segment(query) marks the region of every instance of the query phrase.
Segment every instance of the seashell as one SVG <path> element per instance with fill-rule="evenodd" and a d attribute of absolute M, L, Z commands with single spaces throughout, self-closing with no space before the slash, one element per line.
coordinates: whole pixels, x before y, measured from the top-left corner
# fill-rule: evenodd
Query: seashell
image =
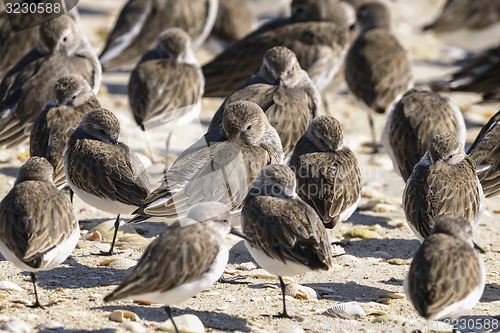
<path fill-rule="evenodd" d="M 263 284 L 262 286 L 263 290 L 264 288 L 271 289 L 280 289 L 279 287 L 273 284 Z"/>
<path fill-rule="evenodd" d="M 383 316 L 387 316 L 388 314 L 387 312 L 380 309 L 370 308 L 368 309 L 366 309 L 365 313 L 370 316 L 380 317 Z"/>
<path fill-rule="evenodd" d="M 24 333 L 28 333 L 32 331 L 31 327 L 27 325 L 27 324 L 21 321 L 17 320 L 13 321 L 7 322 L 0 326 L 0 330 L 7 331 L 7 332 Z"/>
<path fill-rule="evenodd" d="M 139 323 L 135 322 L 122 322 L 124 323 L 120 324 L 120 328 L 124 329 L 124 330 L 136 333 L 140 333 L 147 332 L 148 330 L 145 326 Z"/>
<path fill-rule="evenodd" d="M 376 302 L 381 304 L 388 305 L 392 304 L 392 300 L 389 298 L 378 298 L 376 301 Z"/>
<path fill-rule="evenodd" d="M 139 317 L 134 313 L 130 311 L 124 310 L 115 310 L 109 315 L 109 319 L 113 321 L 119 322 L 123 322 L 127 319 L 130 319 L 137 322 L 139 321 Z"/>
<path fill-rule="evenodd" d="M 333 306 L 326 310 L 325 314 L 334 317 L 345 319 L 361 318 L 365 318 L 366 314 L 362 308 L 359 305 L 351 303 L 340 303 L 342 304 L 337 304 Z"/>
<path fill-rule="evenodd" d="M 227 304 L 222 304 L 220 305 L 219 305 L 215 308 L 219 311 L 224 311 L 228 309 L 229 307 L 229 305 Z"/>
<path fill-rule="evenodd" d="M 178 327 L 179 331 L 185 333 L 204 333 L 205 329 L 203 324 L 200 319 L 196 316 L 191 314 L 187 314 L 179 316 L 173 318 L 177 327 Z M 159 329 L 163 331 L 170 332 L 175 332 L 175 329 L 173 325 L 171 319 L 159 324 Z"/>
<path fill-rule="evenodd" d="M 114 260 L 107 266 L 114 269 L 127 269 L 131 267 L 133 267 L 137 265 L 137 261 L 135 260 L 124 258 L 119 258 Z"/>
<path fill-rule="evenodd" d="M 385 315 L 381 315 L 376 317 L 371 321 L 374 323 L 382 323 L 393 322 L 397 324 L 401 324 L 405 323 L 406 319 L 400 316 L 394 316 L 386 314 Z"/>
<path fill-rule="evenodd" d="M 0 290 L 11 291 L 13 291 L 20 292 L 24 290 L 18 285 L 12 282 L 8 281 L 0 281 Z"/>
<path fill-rule="evenodd" d="M 18 304 L 21 304 L 29 306 L 33 305 L 33 304 L 30 300 L 23 298 L 14 298 L 16 299 L 11 299 L 10 302 Z"/>
<path fill-rule="evenodd" d="M 344 233 L 343 237 L 354 238 L 370 239 L 371 238 L 378 238 L 378 234 L 372 231 L 366 229 L 358 228 L 353 228 L 355 229 L 350 230 L 345 233 Z"/>
<path fill-rule="evenodd" d="M 381 298 L 400 299 L 404 299 L 405 297 L 405 295 L 401 293 L 393 292 L 382 289 L 378 289 L 380 290 L 377 290 L 376 295 Z"/>
<path fill-rule="evenodd" d="M 246 263 L 241 263 L 241 264 L 237 266 L 237 269 L 245 271 L 249 271 L 257 269 L 257 266 L 252 262 L 244 262 Z"/>
<path fill-rule="evenodd" d="M 35 328 L 35 329 L 40 330 L 56 330 L 63 327 L 64 326 L 60 323 L 56 321 L 48 321 L 37 325 Z"/>
<path fill-rule="evenodd" d="M 392 265 L 408 265 L 411 263 L 407 260 L 398 258 L 394 258 L 392 259 L 388 259 L 387 262 Z"/>
<path fill-rule="evenodd" d="M 309 287 L 300 285 L 301 284 L 294 283 L 290 283 L 292 284 L 287 285 L 285 289 L 285 295 L 293 297 L 297 299 L 301 299 L 305 300 L 312 299 L 318 299 L 317 294 L 315 290 Z"/>
<path fill-rule="evenodd" d="M 89 233 L 99 232 L 103 238 L 104 239 L 112 239 L 114 232 L 114 219 L 112 220 L 103 222 L 98 225 L 89 231 Z M 134 228 L 130 225 L 124 224 L 126 225 L 121 225 L 117 234 L 117 238 L 122 238 L 126 235 L 135 234 L 137 234 Z"/>
<path fill-rule="evenodd" d="M 238 273 L 239 272 L 235 269 L 231 269 L 233 268 L 226 267 L 224 270 L 224 272 L 225 274 L 234 275 Z"/>
<path fill-rule="evenodd" d="M 104 239 L 99 231 L 95 231 L 92 233 L 90 233 L 85 236 L 85 239 L 89 241 L 101 241 Z"/>
<path fill-rule="evenodd" d="M 332 254 L 335 255 L 345 254 L 345 248 L 337 244 L 332 244 L 334 245 L 331 245 L 332 250 Z"/>

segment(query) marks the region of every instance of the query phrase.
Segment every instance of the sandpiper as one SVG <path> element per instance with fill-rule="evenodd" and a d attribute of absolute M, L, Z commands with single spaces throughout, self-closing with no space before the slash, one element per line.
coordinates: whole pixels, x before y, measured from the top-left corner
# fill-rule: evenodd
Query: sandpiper
<path fill-rule="evenodd" d="M 140 260 L 128 277 L 119 285 L 117 289 L 103 299 L 107 302 L 120 299 L 130 299 L 164 304 L 168 315 L 178 333 L 179 331 L 172 317 L 170 307 L 183 302 L 215 283 L 221 276 L 228 261 L 229 250 L 224 238 L 230 232 L 231 228 L 229 221 L 229 210 L 226 205 L 216 202 L 204 202 L 191 207 L 184 225 L 171 228 L 160 235 L 148 246 Z"/>
<path fill-rule="evenodd" d="M 87 113 L 70 137 L 64 157 L 64 166 L 67 183 L 73 192 L 86 203 L 101 210 L 117 215 L 113 239 L 108 255 L 112 255 L 115 241 L 120 222 L 120 214 L 129 214 L 141 206 L 149 192 L 149 180 L 144 167 L 134 152 L 126 144 L 119 142 L 120 126 L 119 121 L 111 111 L 102 108 Z"/>
<path fill-rule="evenodd" d="M 36 118 L 42 111 L 45 104 L 51 100 L 53 95 L 53 86 L 60 76 L 66 74 L 79 74 L 84 77 L 96 93 L 99 89 L 101 77 L 101 70 L 100 65 L 88 42 L 81 32 L 75 20 L 67 14 L 40 25 L 40 40 L 37 46 L 21 59 L 6 75 L 0 84 L 0 146 L 11 147 L 18 145 L 29 137 L 31 129 Z"/>
<path fill-rule="evenodd" d="M 415 166 L 411 175 L 407 181 L 403 195 L 403 206 L 409 227 L 420 241 L 428 237 L 438 217 L 444 214 L 452 214 L 462 216 L 468 220 L 473 231 L 477 226 L 485 208 L 483 202 L 484 196 L 482 187 L 476 174 L 476 166 L 472 158 L 465 154 L 464 147 L 455 136 L 448 134 L 440 134 L 433 138 L 429 145 L 428 151 Z"/>
<path fill-rule="evenodd" d="M 271 21 L 230 46 L 209 63 L 203 66 L 203 71 L 206 79 L 205 96 L 214 97 L 226 97 L 239 87 L 250 77 L 258 71 L 262 63 L 262 59 L 266 51 L 275 46 L 284 46 L 290 49 L 295 53 L 302 68 L 307 71 L 309 75 L 320 91 L 331 81 L 341 66 L 348 43 L 348 29 L 343 9 L 338 0 L 294 0 L 292 4 L 292 14 L 290 18 Z"/>
<path fill-rule="evenodd" d="M 437 93 L 423 90 L 411 89 L 394 105 L 389 114 L 382 136 L 382 143 L 393 162 L 394 170 L 402 176 L 405 181 L 409 178 L 415 166 L 426 152 L 430 142 L 436 135 L 448 133 L 456 136 L 461 144 L 465 145 L 466 133 L 466 128 L 462 112 L 452 100 Z"/>
<path fill-rule="evenodd" d="M 443 215 L 438 218 L 430 235 L 422 244 L 415 254 L 407 276 L 404 282 L 404 289 L 408 299 L 422 317 L 432 320 L 443 319 L 455 319 L 468 312 L 477 304 L 483 293 L 485 285 L 485 272 L 483 260 L 475 250 L 472 238 L 472 228 L 468 220 L 460 216 L 448 215 Z"/>
<path fill-rule="evenodd" d="M 201 46 L 213 28 L 217 14 L 218 0 L 192 0 L 188 1 L 170 0 L 129 0 L 122 9 L 114 27 L 107 39 L 106 44 L 99 58 L 104 70 L 113 70 L 129 64 L 135 64 L 145 52 L 154 47 L 160 33 L 169 27 L 179 27 L 188 33 L 193 43 L 194 48 Z"/>
<path fill-rule="evenodd" d="M 359 35 L 350 48 L 347 54 L 345 64 L 345 78 L 349 88 L 353 95 L 364 103 L 370 110 L 382 113 L 405 92 L 413 85 L 411 64 L 406 51 L 392 33 L 390 12 L 388 7 L 380 2 L 369 2 L 360 6 L 357 11 L 357 19 L 356 24 L 360 29 Z M 371 111 L 368 112 L 374 152 L 379 151 Z"/>
<path fill-rule="evenodd" d="M 333 116 L 319 116 L 312 121 L 307 131 L 298 142 L 289 162 L 290 167 L 295 173 L 297 184 L 297 192 L 300 198 L 312 206 L 318 214 L 327 228 L 334 228 L 338 222 L 347 220 L 355 211 L 361 197 L 362 185 L 361 175 L 356 157 L 345 143 L 340 123 Z"/>
<path fill-rule="evenodd" d="M 209 130 L 221 124 L 225 105 L 241 100 L 254 102 L 262 108 L 266 114 L 270 124 L 278 131 L 285 155 L 291 154 L 296 143 L 305 132 L 311 120 L 319 114 L 321 99 L 318 91 L 306 71 L 301 68 L 294 53 L 287 48 L 278 46 L 272 48 L 265 53 L 260 71 L 246 82 L 236 91 L 227 97 L 212 119 Z"/>
<path fill-rule="evenodd" d="M 0 203 L 0 251 L 5 258 L 21 269 L 30 272 L 35 294 L 36 301 L 33 307 L 42 307 L 38 298 L 35 272 L 52 269 L 65 261 L 74 249 L 80 237 L 80 231 L 76 214 L 68 198 L 56 188 L 52 180 L 53 169 L 50 163 L 43 157 L 30 157 L 21 168 L 13 188 Z"/>
<path fill-rule="evenodd" d="M 130 106 L 137 124 L 145 131 L 149 121 L 159 122 L 163 127 L 167 126 L 172 130 L 199 117 L 204 86 L 204 78 L 200 66 L 193 53 L 189 35 L 180 28 L 169 28 L 160 34 L 156 48 L 146 52 L 131 74 L 128 86 L 128 93 Z M 167 156 L 171 134 L 171 131 L 167 140 Z"/>
<path fill-rule="evenodd" d="M 212 201 L 218 201 L 226 204 L 234 211 L 238 211 L 241 207 L 242 202 L 258 173 L 267 165 L 271 163 L 281 163 L 284 157 L 279 137 L 276 131 L 270 124 L 261 108 L 252 102 L 241 101 L 227 105 L 224 110 L 222 125 L 224 133 L 228 139 L 213 145 L 202 147 L 180 156 L 168 171 L 160 187 L 149 195 L 139 209 L 134 213 L 138 215 L 130 222 L 137 222 L 145 220 L 151 217 L 161 217 L 169 219 L 176 219 L 184 217 L 191 206 L 199 202 Z"/>
<path fill-rule="evenodd" d="M 288 318 L 285 300 L 285 285 L 282 277 L 302 274 L 312 270 L 328 270 L 332 263 L 332 252 L 326 231 L 322 221 L 313 208 L 299 198 L 295 190 L 296 184 L 294 171 L 283 165 L 273 164 L 264 168 L 260 173 L 245 199 L 241 215 L 241 225 L 243 233 L 253 241 L 245 240 L 245 245 L 257 264 L 270 273 L 279 276 L 283 299 L 283 311 L 279 316 Z"/>
<path fill-rule="evenodd" d="M 468 151 L 469 156 L 473 159 L 476 164 L 477 173 L 482 186 L 483 191 L 486 197 L 492 197 L 496 195 L 500 192 L 500 110 L 484 125 L 474 142 Z"/>
<path fill-rule="evenodd" d="M 54 86 L 54 94 L 53 101 L 47 103 L 44 109 L 36 119 L 30 135 L 30 156 L 43 156 L 51 163 L 54 169 L 54 182 L 57 187 L 64 185 L 66 182 L 63 158 L 67 143 L 73 131 L 79 124 L 85 114 L 93 110 L 100 108 L 100 104 L 86 80 L 81 75 L 68 74 L 60 77 Z"/>

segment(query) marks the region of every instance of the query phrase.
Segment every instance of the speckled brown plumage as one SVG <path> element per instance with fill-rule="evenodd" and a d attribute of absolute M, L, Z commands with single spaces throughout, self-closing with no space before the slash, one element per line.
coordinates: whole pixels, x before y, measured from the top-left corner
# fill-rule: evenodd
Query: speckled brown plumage
<path fill-rule="evenodd" d="M 474 250 L 472 240 L 472 229 L 469 222 L 464 217 L 445 215 L 439 218 L 431 234 L 423 243 L 415 254 L 404 284 L 406 295 L 417 311 L 424 318 L 434 320 L 445 318 L 457 318 L 471 310 L 477 303 L 483 292 L 485 280 L 485 274 L 483 261 L 480 255 Z M 460 301 L 465 303 L 460 305 Z"/>
<path fill-rule="evenodd" d="M 353 152 L 345 145 L 340 124 L 336 119 L 330 116 L 320 116 L 312 121 L 307 131 L 297 144 L 289 162 L 290 167 L 295 172 L 297 183 L 297 194 L 314 208 L 327 228 L 333 228 L 340 221 L 346 220 L 353 212 L 361 196 L 362 182 L 357 160 Z M 351 209 L 349 213 L 345 211 Z"/>
<path fill-rule="evenodd" d="M 241 100 L 251 101 L 260 106 L 266 114 L 270 123 L 276 130 L 280 137 L 285 155 L 291 154 L 296 143 L 305 132 L 311 120 L 319 114 L 321 103 L 319 93 L 308 75 L 300 66 L 294 53 L 285 47 L 273 47 L 265 53 L 261 70 L 236 91 L 227 97 L 215 114 L 209 126 L 209 130 L 221 124 L 223 111 L 225 105 Z"/>

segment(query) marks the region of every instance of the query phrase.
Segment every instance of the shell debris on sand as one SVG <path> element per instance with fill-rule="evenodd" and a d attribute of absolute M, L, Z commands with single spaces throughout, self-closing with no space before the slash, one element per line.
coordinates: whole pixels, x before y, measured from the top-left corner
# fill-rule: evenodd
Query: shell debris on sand
<path fill-rule="evenodd" d="M 148 332 L 148 330 L 145 326 L 140 323 L 134 322 L 122 322 L 124 323 L 120 324 L 120 328 L 127 331 L 137 333 L 141 333 Z"/>
<path fill-rule="evenodd" d="M 400 299 L 404 299 L 405 297 L 405 295 L 401 293 L 395 292 L 390 291 L 382 289 L 378 289 L 380 290 L 377 290 L 376 295 L 381 298 Z"/>
<path fill-rule="evenodd" d="M 125 310 L 114 310 L 109 316 L 109 320 L 117 322 L 123 322 L 127 319 L 138 322 L 140 320 L 138 316 L 138 315 L 133 312 Z"/>
<path fill-rule="evenodd" d="M 13 282 L 7 281 L 0 281 L 0 290 L 5 291 L 10 291 L 21 292 L 25 290 Z"/>
<path fill-rule="evenodd" d="M 184 315 L 173 317 L 174 321 L 180 332 L 185 333 L 201 333 L 205 332 L 204 326 L 200 319 L 196 316 L 191 314 L 184 314 Z M 175 332 L 175 329 L 173 325 L 171 319 L 159 324 L 159 329 L 163 331 L 170 332 Z"/>
<path fill-rule="evenodd" d="M 0 330 L 7 331 L 7 332 L 24 333 L 30 333 L 33 329 L 28 325 L 22 321 L 18 320 L 14 321 L 6 322 L 0 326 Z"/>
<path fill-rule="evenodd" d="M 305 286 L 295 283 L 291 283 L 286 286 L 285 290 L 285 294 L 286 296 L 290 296 L 297 299 L 307 300 L 312 299 L 319 299 L 315 290 L 309 287 Z"/>
<path fill-rule="evenodd" d="M 329 316 L 344 319 L 365 318 L 366 314 L 364 310 L 358 305 L 353 303 L 343 303 L 334 305 L 326 310 L 325 314 Z"/>

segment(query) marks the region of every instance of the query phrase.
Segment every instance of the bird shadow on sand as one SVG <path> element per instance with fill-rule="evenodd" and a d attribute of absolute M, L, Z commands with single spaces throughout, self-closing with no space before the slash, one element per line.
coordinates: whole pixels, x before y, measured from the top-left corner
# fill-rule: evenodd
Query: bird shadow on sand
<path fill-rule="evenodd" d="M 172 307 L 172 314 L 174 317 L 187 314 L 191 314 L 197 316 L 203 323 L 206 328 L 217 329 L 223 331 L 233 331 L 250 332 L 251 330 L 248 326 L 247 320 L 221 312 L 213 311 L 198 311 L 190 308 L 180 309 Z M 157 305 L 146 305 L 142 306 L 136 305 L 110 305 L 95 307 L 91 310 L 99 310 L 108 312 L 112 312 L 116 310 L 126 310 L 137 314 L 141 318 L 148 321 L 161 322 L 168 320 L 168 317 L 163 306 L 155 304 Z"/>
<path fill-rule="evenodd" d="M 412 259 L 414 254 L 420 245 L 419 241 L 415 239 L 412 240 L 406 239 L 384 238 L 378 239 L 373 238 L 369 239 L 351 239 L 346 249 L 346 253 L 353 255 L 359 258 L 363 257 L 366 258 L 370 257 L 383 259 L 379 256 L 372 254 L 377 251 L 381 251 L 386 252 L 389 256 L 389 258 Z"/>
<path fill-rule="evenodd" d="M 500 294 L 499 289 L 500 291 L 500 286 L 496 283 L 486 283 L 484 291 L 482 297 L 481 296 L 480 302 L 486 303 L 499 301 L 500 299 Z M 500 327 L 500 318 L 498 318 L 499 320 L 498 324 Z"/>
<path fill-rule="evenodd" d="M 353 215 L 348 219 L 348 223 L 349 221 L 355 225 L 361 225 L 372 226 L 378 224 L 383 224 L 383 227 L 386 228 L 391 229 L 395 229 L 396 227 L 386 224 L 385 223 L 391 220 L 390 219 L 390 218 L 382 216 L 378 216 L 366 215 L 361 212 L 357 210 L 353 213 Z"/>
<path fill-rule="evenodd" d="M 126 95 L 128 94 L 128 90 L 127 85 L 123 84 L 106 83 L 105 85 L 107 89 L 109 94 L 116 95 Z"/>
<path fill-rule="evenodd" d="M 17 178 L 18 173 L 19 171 L 19 167 L 2 167 L 4 168 L 0 168 L 0 173 L 1 173 L 7 176 Z"/>
<path fill-rule="evenodd" d="M 67 289 L 91 288 L 100 287 L 104 285 L 115 284 L 117 285 L 129 274 L 132 267 L 128 269 L 116 269 L 105 266 L 93 267 L 80 264 L 74 258 L 70 257 L 63 264 L 63 266 L 59 266 L 51 270 L 40 272 L 36 274 L 37 280 L 37 284 L 46 289 L 56 289 L 61 287 Z M 29 275 L 29 272 L 23 272 L 24 275 Z"/>

